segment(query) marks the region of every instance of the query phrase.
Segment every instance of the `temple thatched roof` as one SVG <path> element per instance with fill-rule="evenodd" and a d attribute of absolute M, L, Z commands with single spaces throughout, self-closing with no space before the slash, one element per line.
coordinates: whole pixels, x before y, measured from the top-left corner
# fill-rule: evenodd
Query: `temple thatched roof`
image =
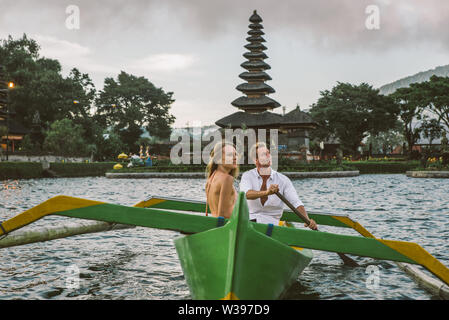
<path fill-rule="evenodd" d="M 260 110 L 273 109 L 281 106 L 278 102 L 266 96 L 264 96 L 257 98 L 250 98 L 245 96 L 241 96 L 232 102 L 231 104 L 236 107 L 242 109 L 254 111 Z"/>
<path fill-rule="evenodd" d="M 248 35 L 255 36 L 261 36 L 266 34 L 261 30 L 249 30 L 248 33 Z"/>
<path fill-rule="evenodd" d="M 9 134 L 11 135 L 15 134 L 16 135 L 25 135 L 31 132 L 30 131 L 30 130 L 24 127 L 24 126 L 17 122 L 12 119 L 8 120 L 10 121 L 2 120 L 0 120 L 0 126 L 9 126 Z"/>
<path fill-rule="evenodd" d="M 247 61 L 241 64 L 241 67 L 248 70 L 267 70 L 271 69 L 271 66 L 264 62 L 259 60 L 255 60 L 257 61 Z"/>
<path fill-rule="evenodd" d="M 269 57 L 263 52 L 247 52 L 242 55 L 249 60 L 254 59 L 265 59 Z"/>
<path fill-rule="evenodd" d="M 246 38 L 246 40 L 249 42 L 266 42 L 266 40 L 261 36 L 251 36 Z"/>
<path fill-rule="evenodd" d="M 246 94 L 256 93 L 260 93 L 265 94 L 275 93 L 275 90 L 270 86 L 262 82 L 260 83 L 244 83 L 237 86 L 236 89 Z"/>
<path fill-rule="evenodd" d="M 272 79 L 267 73 L 260 71 L 262 72 L 244 72 L 239 75 L 240 78 L 245 80 L 248 81 L 252 80 L 250 81 L 258 80 L 265 81 L 272 80 Z"/>
<path fill-rule="evenodd" d="M 260 43 L 251 43 L 244 46 L 245 48 L 251 51 L 260 50 L 262 51 L 267 50 L 267 47 Z"/>
<path fill-rule="evenodd" d="M 217 121 L 215 124 L 223 128 L 245 128 L 243 127 L 252 128 L 276 128 L 281 120 L 282 119 L 282 115 L 266 111 L 261 113 L 249 113 L 241 111 L 232 114 Z"/>
<path fill-rule="evenodd" d="M 257 14 L 257 10 L 255 10 L 254 9 L 253 14 L 250 18 L 249 21 L 253 23 L 259 23 L 263 22 L 262 18 Z"/>
<path fill-rule="evenodd" d="M 257 23 L 253 23 L 249 25 L 249 28 L 255 30 L 259 30 L 264 28 L 261 24 Z"/>
<path fill-rule="evenodd" d="M 295 126 L 299 124 L 303 124 L 305 125 L 307 124 L 315 127 L 318 125 L 317 124 L 312 118 L 309 114 L 300 110 L 299 106 L 297 106 L 294 110 L 286 114 L 285 115 L 281 123 L 283 125 L 293 125 Z"/>

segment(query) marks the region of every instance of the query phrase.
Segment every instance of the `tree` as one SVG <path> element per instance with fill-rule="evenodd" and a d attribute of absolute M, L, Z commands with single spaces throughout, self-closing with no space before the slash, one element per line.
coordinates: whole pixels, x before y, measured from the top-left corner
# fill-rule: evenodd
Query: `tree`
<path fill-rule="evenodd" d="M 95 103 L 97 108 L 96 119 L 105 126 L 114 128 L 114 130 L 129 147 L 132 147 L 139 138 L 143 132 L 141 128 L 145 126 L 150 134 L 162 138 L 167 138 L 171 135 L 171 130 L 170 126 L 174 123 L 175 118 L 169 112 L 171 105 L 174 101 L 172 92 L 166 92 L 161 88 L 157 88 L 147 79 L 122 72 L 118 75 L 117 80 L 110 78 L 106 78 L 104 88 L 100 93 Z"/>
<path fill-rule="evenodd" d="M 404 139 L 400 129 L 395 128 L 388 131 L 382 132 L 377 135 L 369 135 L 366 144 L 368 145 L 372 145 L 372 150 L 376 153 L 381 153 L 385 155 L 392 152 L 396 146 L 402 146 Z"/>
<path fill-rule="evenodd" d="M 426 118 L 422 123 L 420 129 L 424 137 L 425 138 L 429 140 L 429 147 L 431 147 L 432 141 L 437 138 L 440 137 L 444 129 L 442 127 L 437 119 L 430 119 L 430 120 Z"/>
<path fill-rule="evenodd" d="M 68 118 L 73 120 L 75 124 L 81 125 L 84 131 L 84 138 L 88 141 L 94 141 L 94 120 L 91 114 L 92 107 L 96 96 L 96 89 L 89 75 L 80 72 L 77 68 L 73 68 L 66 79 L 67 85 L 65 92 L 71 93 L 68 96 L 68 100 L 66 112 Z"/>
<path fill-rule="evenodd" d="M 423 101 L 424 92 L 418 87 L 415 82 L 408 87 L 400 88 L 390 95 L 399 109 L 399 116 L 403 123 L 403 134 L 408 146 L 408 155 L 411 156 L 413 147 L 420 136 L 420 129 L 417 124 L 416 119 L 420 119 L 422 111 L 425 107 L 425 103 Z"/>
<path fill-rule="evenodd" d="M 51 124 L 50 129 L 46 133 L 46 138 L 44 142 L 44 150 L 49 151 L 57 155 L 64 156 L 64 157 L 73 156 L 86 155 L 87 151 L 87 146 L 85 141 L 83 138 L 83 130 L 81 126 L 73 123 L 73 121 L 69 119 L 64 119 L 62 120 L 57 120 Z"/>
<path fill-rule="evenodd" d="M 440 77 L 435 75 L 430 78 L 430 80 L 425 82 L 415 84 L 417 89 L 422 91 L 421 97 L 420 95 L 422 105 L 428 106 L 429 110 L 437 116 L 436 122 L 440 123 L 444 123 L 447 129 L 445 130 L 449 130 L 449 77 Z"/>
<path fill-rule="evenodd" d="M 5 126 L 0 126 L 0 138 L 7 135 L 8 131 L 8 128 Z"/>
<path fill-rule="evenodd" d="M 82 124 L 84 119 L 88 118 L 95 93 L 94 85 L 87 74 L 82 74 L 78 69 L 74 68 L 68 77 L 64 78 L 61 72 L 61 64 L 56 60 L 40 57 L 39 52 L 40 48 L 37 42 L 23 34 L 22 38 L 16 40 L 9 36 L 7 40 L 2 40 L 0 44 L 0 64 L 5 65 L 8 78 L 14 81 L 17 85 L 10 95 L 10 107 L 16 114 L 16 120 L 28 128 L 32 127 L 34 115 L 38 112 L 44 129 L 48 129 L 52 122 L 68 118 Z M 83 125 L 86 134 L 90 125 Z"/>
<path fill-rule="evenodd" d="M 340 139 L 342 148 L 346 151 L 356 155 L 363 139 L 369 134 L 375 135 L 394 127 L 397 120 L 398 111 L 397 107 L 390 98 L 379 94 L 379 90 L 375 90 L 370 85 L 363 83 L 357 86 L 347 83 L 339 83 L 330 91 L 326 90 L 321 92 L 321 96 L 316 104 L 313 105 L 310 111 L 311 116 L 321 127 L 321 138 L 335 137 Z"/>
<path fill-rule="evenodd" d="M 125 146 L 120 137 L 116 133 L 112 131 L 102 130 L 98 127 L 95 136 L 95 141 L 96 149 L 94 155 L 94 159 L 97 161 L 113 160 L 117 160 L 118 155 L 124 152 Z"/>

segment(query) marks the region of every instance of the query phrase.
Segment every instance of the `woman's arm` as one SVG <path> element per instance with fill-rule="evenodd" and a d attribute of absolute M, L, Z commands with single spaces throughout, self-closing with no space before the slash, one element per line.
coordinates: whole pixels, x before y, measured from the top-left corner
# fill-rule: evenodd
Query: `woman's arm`
<path fill-rule="evenodd" d="M 218 215 L 228 219 L 230 218 L 233 210 L 233 207 L 231 206 L 234 201 L 233 196 L 233 182 L 234 178 L 231 176 L 226 176 L 222 184 L 220 191 L 218 207 Z"/>

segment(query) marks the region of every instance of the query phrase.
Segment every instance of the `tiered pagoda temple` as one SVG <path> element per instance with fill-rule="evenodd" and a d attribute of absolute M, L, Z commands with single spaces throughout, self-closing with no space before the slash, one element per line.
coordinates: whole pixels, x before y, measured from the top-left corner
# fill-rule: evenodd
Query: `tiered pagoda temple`
<path fill-rule="evenodd" d="M 279 144 L 283 145 L 292 151 L 299 151 L 300 147 L 304 146 L 308 147 L 308 135 L 307 130 L 316 128 L 316 123 L 313 122 L 309 115 L 299 110 L 299 107 L 286 115 L 270 112 L 282 105 L 267 95 L 275 93 L 275 90 L 265 82 L 272 79 L 265 71 L 272 68 L 264 60 L 269 57 L 263 52 L 268 49 L 263 43 L 267 42 L 262 36 L 264 35 L 262 23 L 262 19 L 255 10 L 249 20 L 250 22 L 247 41 L 250 42 L 244 47 L 249 51 L 242 55 L 248 60 L 240 65 L 247 70 L 238 76 L 246 81 L 235 88 L 245 94 L 230 103 L 235 107 L 241 110 L 219 120 L 216 123 L 219 127 L 235 129 L 240 128 L 263 129 L 279 129 Z"/>

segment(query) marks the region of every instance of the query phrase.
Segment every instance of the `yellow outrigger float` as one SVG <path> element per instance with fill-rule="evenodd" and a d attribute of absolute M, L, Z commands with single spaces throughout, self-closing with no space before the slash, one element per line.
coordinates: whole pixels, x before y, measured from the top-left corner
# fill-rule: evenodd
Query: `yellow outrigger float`
<path fill-rule="evenodd" d="M 240 193 L 230 220 L 204 216 L 205 206 L 203 202 L 162 197 L 152 197 L 131 207 L 64 196 L 55 197 L 0 224 L 0 248 L 10 246 L 55 239 L 59 235 L 41 237 L 37 236 L 16 238 L 12 232 L 48 215 L 56 215 L 123 225 L 155 228 L 178 231 L 186 235 L 175 240 L 175 246 L 193 299 L 278 299 L 298 277 L 311 261 L 313 257 L 312 249 L 374 258 L 412 264 L 422 265 L 447 285 L 449 284 L 449 269 L 416 243 L 380 239 L 376 238 L 362 226 L 346 216 L 311 213 L 308 215 L 320 225 L 351 228 L 360 233 L 363 237 L 269 225 L 250 222 L 245 193 Z M 281 220 L 288 224 L 292 222 L 301 222 L 297 215 L 290 211 L 285 211 Z M 260 279 L 270 279 L 262 283 Z M 86 233 L 79 230 L 77 234 Z"/>

